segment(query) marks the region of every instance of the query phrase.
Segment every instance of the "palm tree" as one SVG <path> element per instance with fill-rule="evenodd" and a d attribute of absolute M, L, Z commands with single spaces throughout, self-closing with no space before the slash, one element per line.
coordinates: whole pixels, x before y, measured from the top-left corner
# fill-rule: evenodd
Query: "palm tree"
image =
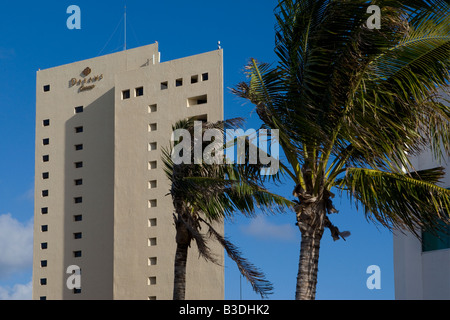
<path fill-rule="evenodd" d="M 297 224 L 301 234 L 301 245 L 295 299 L 315 299 L 320 243 L 325 228 L 329 229 L 334 240 L 347 237 L 350 232 L 341 232 L 330 220 L 329 215 L 338 212 L 333 204 L 334 192 L 347 193 L 356 205 L 362 207 L 368 219 L 389 229 L 407 229 L 419 237 L 420 229 L 437 230 L 440 221 L 449 222 L 450 191 L 437 186 L 444 173 L 442 167 L 416 172 L 408 158 L 429 147 L 437 158 L 450 154 L 450 109 L 440 94 L 449 83 L 450 9 L 448 1 L 436 0 L 431 1 L 414 0 L 408 1 L 382 0 L 369 2 L 361 0 L 284 0 L 275 8 L 276 26 L 275 52 L 279 60 L 274 66 L 251 59 L 246 68 L 247 80 L 237 85 L 232 92 L 254 104 L 264 128 L 280 129 L 280 143 L 284 156 L 280 166 L 293 183 L 293 191 L 297 204 L 295 208 Z M 366 23 L 370 16 L 366 9 L 371 3 L 381 7 L 381 29 L 369 29 Z"/>
<path fill-rule="evenodd" d="M 209 237 L 217 241 L 222 245 L 229 256 L 237 265 L 240 272 L 251 284 L 255 292 L 259 293 L 263 298 L 272 292 L 272 284 L 266 280 L 264 274 L 251 263 L 243 257 L 239 249 L 220 233 L 214 229 L 214 223 L 219 223 L 239 211 L 248 216 L 253 216 L 257 208 L 267 212 L 278 212 L 293 203 L 280 196 L 272 194 L 262 187 L 262 180 L 259 174 L 261 167 L 257 165 L 244 164 L 240 165 L 214 162 L 208 164 L 204 161 L 195 161 L 193 152 L 187 153 L 187 161 L 174 161 L 174 154 L 186 152 L 185 149 L 176 151 L 175 147 L 184 141 L 180 140 L 175 145 L 163 150 L 163 159 L 166 174 L 171 183 L 170 193 L 173 199 L 177 246 L 174 264 L 174 283 L 173 300 L 185 300 L 187 254 L 191 243 L 195 241 L 200 255 L 208 261 L 218 263 L 208 247 Z M 235 128 L 243 119 L 233 119 L 214 123 L 202 122 L 197 122 L 192 119 L 178 121 L 173 127 L 173 131 L 184 128 L 189 136 L 188 149 L 195 150 L 194 144 L 199 142 L 190 138 L 195 136 L 194 132 L 196 123 L 200 125 L 202 136 L 206 130 L 217 130 L 221 136 L 227 128 Z M 201 233 L 202 225 L 208 229 L 208 235 Z M 201 141 L 202 151 L 208 146 Z"/>

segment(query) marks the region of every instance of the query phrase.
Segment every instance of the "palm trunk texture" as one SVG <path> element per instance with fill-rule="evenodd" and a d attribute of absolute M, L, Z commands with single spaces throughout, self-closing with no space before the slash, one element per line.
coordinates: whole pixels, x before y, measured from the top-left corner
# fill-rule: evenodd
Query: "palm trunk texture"
<path fill-rule="evenodd" d="M 320 201 L 306 203 L 298 206 L 296 211 L 297 217 L 297 224 L 300 230 L 301 234 L 300 254 L 299 263 L 295 296 L 296 300 L 314 300 L 315 298 L 317 281 L 320 243 L 324 231 L 325 211 L 324 202 L 319 200 Z"/>
<path fill-rule="evenodd" d="M 186 269 L 188 250 L 188 245 L 182 244 L 177 244 L 175 259 L 174 272 L 174 281 L 173 300 L 185 300 L 186 280 Z"/>
<path fill-rule="evenodd" d="M 296 291 L 295 300 L 314 300 L 315 298 L 317 281 L 318 267 L 320 243 L 322 233 L 317 233 L 312 235 L 306 234 L 302 234 L 301 238 L 300 255 L 297 279 Z"/>
<path fill-rule="evenodd" d="M 188 230 L 179 213 L 178 216 L 175 220 L 176 230 L 176 241 L 177 245 L 174 263 L 174 279 L 173 296 L 173 300 L 185 300 L 186 282 L 186 270 L 188 251 L 189 246 L 191 241 L 191 237 Z"/>

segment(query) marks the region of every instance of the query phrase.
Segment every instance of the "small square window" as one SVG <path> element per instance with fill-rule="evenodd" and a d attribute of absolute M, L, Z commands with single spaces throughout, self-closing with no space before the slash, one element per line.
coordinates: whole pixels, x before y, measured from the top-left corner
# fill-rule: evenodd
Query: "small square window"
<path fill-rule="evenodd" d="M 153 124 L 149 124 L 149 132 L 152 132 L 157 130 L 157 123 L 151 123 Z"/>
<path fill-rule="evenodd" d="M 83 150 L 83 144 L 79 144 L 75 145 L 75 150 L 78 151 Z"/>
<path fill-rule="evenodd" d="M 153 151 L 157 149 L 157 143 L 155 142 L 151 142 L 153 143 L 149 143 L 149 149 L 147 150 L 152 151 Z"/>
<path fill-rule="evenodd" d="M 151 180 L 153 181 L 149 181 L 148 188 L 151 189 L 157 188 L 157 180 Z"/>
<path fill-rule="evenodd" d="M 49 119 L 45 119 L 44 121 L 43 119 L 43 126 L 49 126 L 50 124 L 50 120 Z"/>
<path fill-rule="evenodd" d="M 39 296 L 41 297 L 38 299 L 43 301 L 47 300 L 47 297 L 45 296 Z"/>
<path fill-rule="evenodd" d="M 77 222 L 82 221 L 82 215 L 74 215 L 74 221 Z"/>
<path fill-rule="evenodd" d="M 48 207 L 44 207 L 42 208 L 41 209 L 41 214 L 48 214 Z"/>
<path fill-rule="evenodd" d="M 165 82 L 161 82 L 161 90 L 165 90 L 168 89 L 168 83 L 166 80 Z"/>
<path fill-rule="evenodd" d="M 209 74 L 207 73 L 203 73 L 202 76 L 202 81 L 207 81 L 209 78 Z"/>
<path fill-rule="evenodd" d="M 43 190 L 42 193 L 42 197 L 48 197 L 49 193 L 49 191 L 47 190 Z"/>
<path fill-rule="evenodd" d="M 77 106 L 79 107 L 75 107 L 75 112 L 76 114 L 81 113 L 84 111 L 84 107 L 82 106 Z"/>
<path fill-rule="evenodd" d="M 83 198 L 81 197 L 75 197 L 74 199 L 74 203 L 77 204 L 82 203 L 83 202 Z"/>
<path fill-rule="evenodd" d="M 45 278 L 41 278 L 40 281 L 40 285 L 47 285 L 47 279 Z"/>
<path fill-rule="evenodd" d="M 148 203 L 149 208 L 153 208 L 157 207 L 157 200 L 155 199 L 151 199 L 153 200 L 149 200 L 149 205 Z"/>
<path fill-rule="evenodd" d="M 49 155 L 43 155 L 43 162 L 48 162 L 49 160 Z"/>
<path fill-rule="evenodd" d="M 144 88 L 142 87 L 138 87 L 140 88 L 136 88 L 135 91 L 135 95 L 136 97 L 141 96 L 143 96 L 144 92 Z"/>
<path fill-rule="evenodd" d="M 157 238 L 149 238 L 148 241 L 148 246 L 156 246 L 157 244 Z"/>
<path fill-rule="evenodd" d="M 49 179 L 49 172 L 45 172 L 42 174 L 42 178 L 45 179 Z"/>
<path fill-rule="evenodd" d="M 43 145 L 49 145 L 49 138 L 45 138 L 44 140 L 43 138 Z"/>
<path fill-rule="evenodd" d="M 83 179 L 75 179 L 74 182 L 76 186 L 82 185 L 83 183 Z"/>
<path fill-rule="evenodd" d="M 77 126 L 79 127 L 75 127 L 75 133 L 82 133 L 84 130 L 83 126 Z"/>
<path fill-rule="evenodd" d="M 129 99 L 130 97 L 130 91 L 128 88 L 127 90 L 123 90 L 122 93 L 122 100 Z"/>
<path fill-rule="evenodd" d="M 157 168 L 157 161 L 150 161 L 148 167 L 149 170 L 153 170 Z"/>
<path fill-rule="evenodd" d="M 75 162 L 75 168 L 82 168 L 83 166 L 83 162 Z"/>
<path fill-rule="evenodd" d="M 152 218 L 150 219 L 149 220 L 149 227 L 153 227 L 157 226 L 157 220 L 156 218 Z"/>
<path fill-rule="evenodd" d="M 47 267 L 48 263 L 47 265 L 47 260 L 41 260 L 40 263 L 41 267 Z"/>
<path fill-rule="evenodd" d="M 156 277 L 149 277 L 148 282 L 149 285 L 156 285 Z"/>
<path fill-rule="evenodd" d="M 74 239 L 81 239 L 82 237 L 82 233 L 80 232 L 76 232 L 78 233 L 74 233 Z"/>
<path fill-rule="evenodd" d="M 150 257 L 148 260 L 148 264 L 149 266 L 156 265 L 157 265 L 157 257 Z"/>
<path fill-rule="evenodd" d="M 41 228 L 42 233 L 43 232 L 47 232 L 48 230 L 48 225 L 42 225 Z"/>
<path fill-rule="evenodd" d="M 73 251 L 73 256 L 76 258 L 82 257 L 82 251 L 80 250 L 76 251 Z"/>
<path fill-rule="evenodd" d="M 50 90 L 50 85 L 44 85 L 43 88 L 44 93 L 45 92 L 49 92 Z"/>
<path fill-rule="evenodd" d="M 150 296 L 149 295 L 148 300 L 157 300 L 157 297 L 155 296 Z"/>
<path fill-rule="evenodd" d="M 48 243 L 47 242 L 43 242 L 42 244 L 41 242 L 41 249 L 48 249 Z"/>
<path fill-rule="evenodd" d="M 176 83 L 175 81 L 176 87 L 179 87 L 183 85 L 183 80 L 181 77 L 180 79 L 176 79 Z"/>
<path fill-rule="evenodd" d="M 191 84 L 197 83 L 198 81 L 198 75 L 195 75 L 191 76 Z"/>
<path fill-rule="evenodd" d="M 148 109 L 148 112 L 151 113 L 156 112 L 157 110 L 157 105 L 155 104 L 151 105 L 150 105 Z"/>

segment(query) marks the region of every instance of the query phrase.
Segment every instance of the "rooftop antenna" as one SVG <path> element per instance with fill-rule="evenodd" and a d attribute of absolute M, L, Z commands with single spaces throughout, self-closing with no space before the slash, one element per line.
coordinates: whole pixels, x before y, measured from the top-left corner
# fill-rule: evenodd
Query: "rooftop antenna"
<path fill-rule="evenodd" d="M 127 17 L 126 6 L 125 4 L 124 13 L 124 50 L 127 50 L 127 25 L 126 21 L 127 23 Z"/>

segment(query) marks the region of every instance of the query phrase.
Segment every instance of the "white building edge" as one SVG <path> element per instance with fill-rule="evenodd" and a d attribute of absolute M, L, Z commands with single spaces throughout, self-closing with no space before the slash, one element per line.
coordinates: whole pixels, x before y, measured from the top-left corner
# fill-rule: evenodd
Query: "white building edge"
<path fill-rule="evenodd" d="M 395 298 L 399 300 L 445 300 L 450 299 L 450 235 L 446 234 L 441 234 L 439 238 L 426 233 L 422 233 L 422 240 L 417 239 L 413 234 L 407 232 L 403 233 L 397 232 L 394 235 L 394 266 L 395 288 Z M 442 166 L 445 168 L 446 174 L 440 185 L 446 188 L 450 188 L 450 158 L 446 155 L 439 162 L 434 158 L 431 152 L 425 152 L 411 160 L 412 164 L 416 170 L 422 170 Z M 447 230 L 450 234 L 450 226 L 447 226 Z"/>

